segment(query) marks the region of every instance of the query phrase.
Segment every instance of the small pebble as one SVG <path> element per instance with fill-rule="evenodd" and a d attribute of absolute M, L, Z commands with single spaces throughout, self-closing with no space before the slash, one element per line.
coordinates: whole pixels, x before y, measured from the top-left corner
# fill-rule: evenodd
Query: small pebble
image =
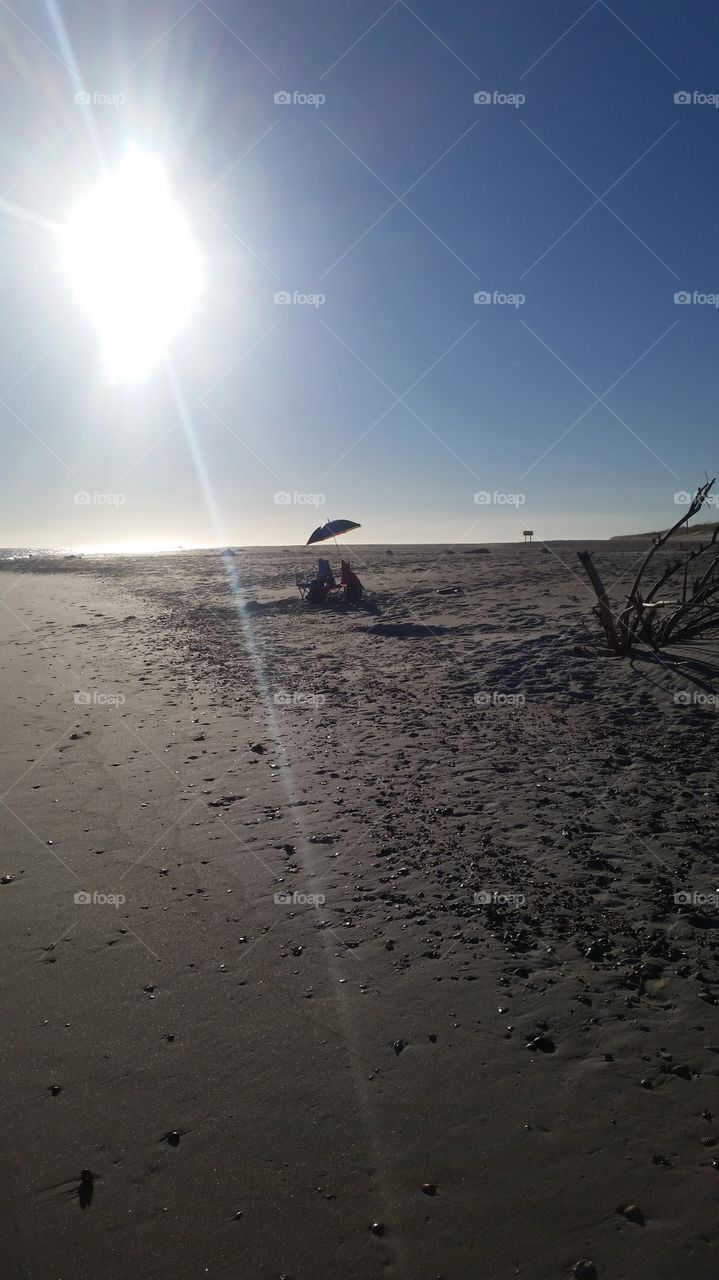
<path fill-rule="evenodd" d="M 686 1080 L 690 1080 L 693 1078 L 693 1074 L 690 1068 L 685 1064 L 676 1064 L 670 1069 L 670 1073 L 678 1077 Z"/>
<path fill-rule="evenodd" d="M 549 1038 L 545 1036 L 537 1036 L 528 1042 L 527 1047 L 534 1051 L 546 1053 L 554 1053 L 556 1047 L 553 1041 Z"/>
<path fill-rule="evenodd" d="M 597 1273 L 595 1265 L 591 1260 L 580 1260 L 575 1265 L 573 1269 L 573 1275 L 576 1280 L 597 1280 Z"/>

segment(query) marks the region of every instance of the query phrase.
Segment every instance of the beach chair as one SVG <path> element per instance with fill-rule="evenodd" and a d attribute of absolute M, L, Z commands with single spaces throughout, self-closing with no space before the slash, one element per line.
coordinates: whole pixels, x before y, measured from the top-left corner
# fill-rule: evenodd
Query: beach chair
<path fill-rule="evenodd" d="M 306 573 L 298 570 L 295 570 L 295 582 L 300 595 L 300 598 L 304 600 L 312 580 Z"/>
<path fill-rule="evenodd" d="M 318 570 L 316 575 L 311 578 L 296 573 L 296 583 L 302 599 L 313 605 L 323 604 L 330 595 L 344 590 L 343 584 L 336 581 L 328 560 L 320 558 L 318 562 Z"/>

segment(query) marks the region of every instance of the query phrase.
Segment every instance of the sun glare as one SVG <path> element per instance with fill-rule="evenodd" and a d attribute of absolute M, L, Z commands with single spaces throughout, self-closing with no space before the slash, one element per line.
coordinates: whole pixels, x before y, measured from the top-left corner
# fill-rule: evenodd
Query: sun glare
<path fill-rule="evenodd" d="M 88 312 L 98 332 L 103 359 L 113 380 L 137 378 L 165 352 L 173 336 L 191 315 L 200 287 L 200 257 L 185 216 L 174 199 L 163 166 L 151 156 L 134 154 L 70 215 L 62 232 L 63 262 L 82 307 Z"/>

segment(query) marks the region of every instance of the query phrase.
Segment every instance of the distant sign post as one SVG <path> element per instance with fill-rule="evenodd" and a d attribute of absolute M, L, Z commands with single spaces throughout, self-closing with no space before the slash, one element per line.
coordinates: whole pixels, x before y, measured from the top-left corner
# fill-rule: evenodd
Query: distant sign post
<path fill-rule="evenodd" d="M 527 542 L 527 541 L 531 542 L 534 532 L 533 530 L 524 530 L 523 533 L 524 541 Z"/>

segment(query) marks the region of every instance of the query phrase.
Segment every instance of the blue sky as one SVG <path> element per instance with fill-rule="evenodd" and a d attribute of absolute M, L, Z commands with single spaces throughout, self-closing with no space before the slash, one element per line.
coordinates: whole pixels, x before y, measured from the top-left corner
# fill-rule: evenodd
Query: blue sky
<path fill-rule="evenodd" d="M 719 94 L 719 10 L 707 0 L 678 4 L 505 0 L 343 0 L 172 3 L 12 0 L 0 10 L 2 49 L 0 183 L 4 304 L 0 321 L 0 423 L 3 451 L 0 545 L 97 546 L 159 542 L 186 545 L 299 543 L 326 515 L 361 520 L 363 541 L 515 541 L 528 526 L 543 538 L 596 537 L 666 525 L 675 514 L 674 493 L 693 488 L 716 464 L 718 307 L 699 299 L 719 292 L 716 149 L 719 110 L 700 95 Z M 99 360 L 97 336 L 62 271 L 55 228 L 132 145 L 159 158 L 169 171 L 203 258 L 204 287 L 196 310 L 162 362 L 139 383 L 111 384 Z M 474 102 L 476 94 L 523 95 L 525 102 Z M 275 302 L 276 293 L 324 298 L 319 304 Z M 76 104 L 77 91 L 125 99 Z"/>

